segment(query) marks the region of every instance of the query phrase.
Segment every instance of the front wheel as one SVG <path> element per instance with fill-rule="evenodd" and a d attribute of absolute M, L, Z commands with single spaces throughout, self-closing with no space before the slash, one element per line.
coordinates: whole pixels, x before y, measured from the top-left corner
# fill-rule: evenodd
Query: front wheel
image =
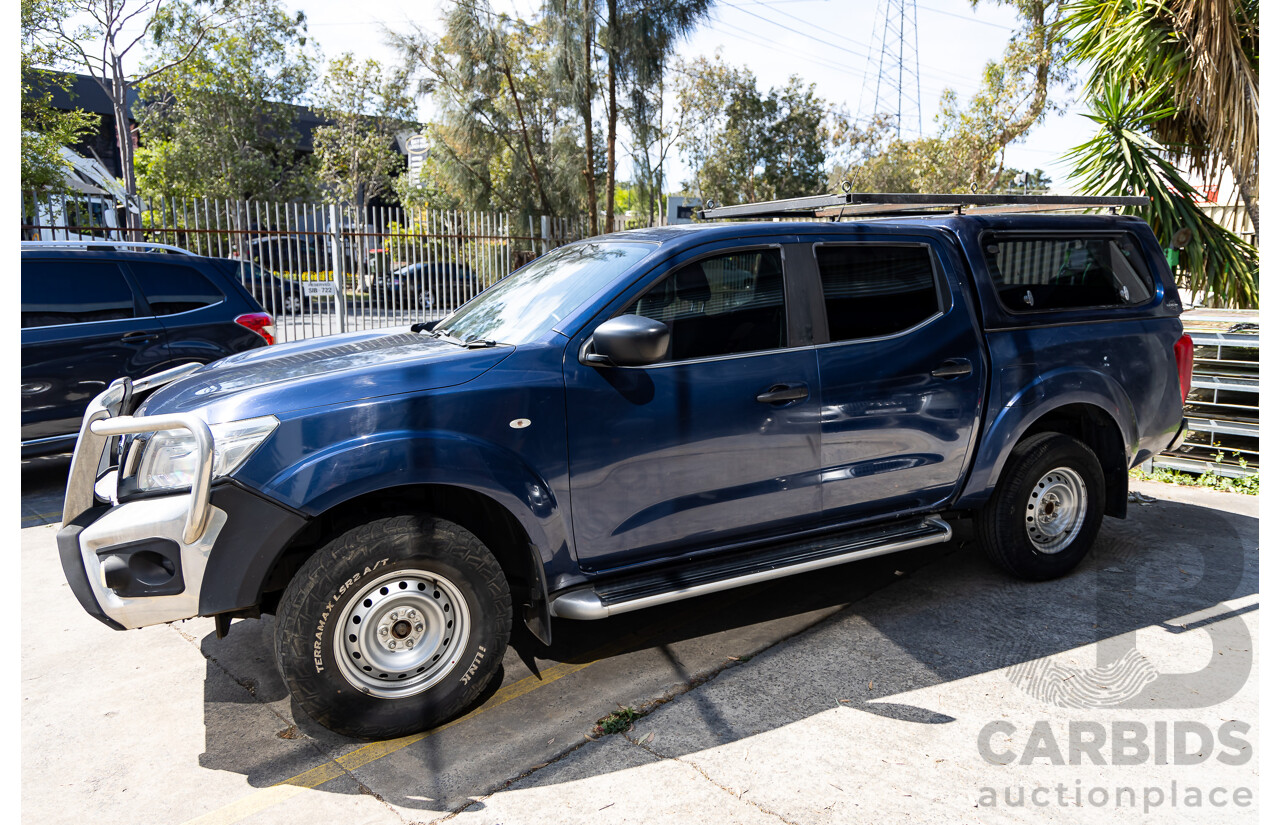
<path fill-rule="evenodd" d="M 399 516 L 375 520 L 347 531 L 317 552 L 296 574 L 283 595 L 277 617 L 276 652 L 278 667 L 295 701 L 314 720 L 339 733 L 362 738 L 393 738 L 439 725 L 471 703 L 499 669 L 510 633 L 511 601 L 506 578 L 492 553 L 471 533 L 451 522 L 423 516 Z"/>
<path fill-rule="evenodd" d="M 1018 577 L 1031 580 L 1046 580 L 1064 575 L 1076 567 L 1090 549 L 1101 526 L 1105 494 L 1105 483 L 1100 463 L 1091 449 L 1076 439 L 1057 433 L 1043 433 L 1029 438 L 1015 446 L 992 497 L 979 513 L 976 523 L 978 540 L 991 561 Z"/>

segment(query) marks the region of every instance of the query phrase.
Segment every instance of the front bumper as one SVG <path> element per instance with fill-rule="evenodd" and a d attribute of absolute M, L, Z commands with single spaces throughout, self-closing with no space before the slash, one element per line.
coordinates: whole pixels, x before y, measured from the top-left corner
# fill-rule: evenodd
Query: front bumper
<path fill-rule="evenodd" d="M 199 366 L 191 364 L 134 382 L 120 378 L 88 405 L 71 463 L 58 546 L 67 581 L 85 610 L 113 628 L 128 629 L 193 617 L 199 614 L 201 584 L 210 553 L 227 520 L 226 512 L 210 504 L 213 440 L 206 422 L 190 414 L 133 417 L 127 414 L 135 394 L 184 377 Z M 187 428 L 194 436 L 199 450 L 198 471 L 190 492 L 149 498 L 111 506 L 96 491 L 98 478 L 111 468 L 108 448 L 114 435 Z"/>
<path fill-rule="evenodd" d="M 1183 444 L 1188 432 L 1188 420 L 1183 416 L 1178 430 L 1170 444 L 1165 448 L 1165 452 L 1173 452 L 1178 450 Z"/>

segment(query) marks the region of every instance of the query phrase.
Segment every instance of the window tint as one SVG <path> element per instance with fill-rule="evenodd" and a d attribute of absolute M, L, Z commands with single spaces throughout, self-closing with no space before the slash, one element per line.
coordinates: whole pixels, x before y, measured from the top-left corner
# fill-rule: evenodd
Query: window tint
<path fill-rule="evenodd" d="M 184 312 L 217 303 L 223 300 L 223 294 L 196 269 L 186 266 L 157 262 L 130 261 L 129 266 L 155 315 L 169 315 Z"/>
<path fill-rule="evenodd" d="M 683 360 L 779 348 L 786 346 L 786 333 L 781 252 L 775 249 L 733 253 L 702 260 L 682 267 L 665 277 L 623 312 L 663 321 L 671 331 L 670 360 Z"/>
<path fill-rule="evenodd" d="M 1008 310 L 1022 312 L 1089 307 L 1144 304 L 1151 299 L 1154 289 L 1153 281 L 1135 241 L 1129 236 L 1061 236 L 1039 237 L 993 235 L 983 239 L 988 268 L 1002 303 Z"/>
<path fill-rule="evenodd" d="M 815 248 L 823 290 L 830 337 L 832 342 L 888 335 L 911 328 L 938 312 L 940 305 L 931 251 L 924 245 L 824 245 Z"/>
<path fill-rule="evenodd" d="M 25 328 L 134 318 L 134 296 L 124 276 L 115 263 L 66 260 L 23 260 L 22 267 L 21 324 Z"/>

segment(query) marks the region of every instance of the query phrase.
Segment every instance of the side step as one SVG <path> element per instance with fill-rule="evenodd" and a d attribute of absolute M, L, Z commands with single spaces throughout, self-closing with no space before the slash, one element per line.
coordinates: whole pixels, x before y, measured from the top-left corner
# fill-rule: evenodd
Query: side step
<path fill-rule="evenodd" d="M 950 526 L 940 518 L 931 516 L 922 520 L 885 527 L 859 529 L 725 557 L 721 557 L 599 583 L 591 587 L 570 591 L 555 597 L 551 605 L 551 614 L 561 618 L 593 620 L 684 599 L 872 557 L 948 541 L 953 533 Z"/>

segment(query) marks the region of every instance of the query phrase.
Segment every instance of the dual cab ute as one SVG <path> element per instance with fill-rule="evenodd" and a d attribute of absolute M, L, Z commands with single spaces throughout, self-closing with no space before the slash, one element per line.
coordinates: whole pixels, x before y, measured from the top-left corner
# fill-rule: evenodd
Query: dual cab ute
<path fill-rule="evenodd" d="M 1128 469 L 1179 441 L 1192 360 L 1177 291 L 1156 239 L 1142 220 L 1112 215 L 963 214 L 980 196 L 931 196 L 953 212 L 850 222 L 740 222 L 638 230 L 588 239 L 548 253 L 477 296 L 431 329 L 355 333 L 252 351 L 135 382 L 117 380 L 91 404 L 81 426 L 58 544 L 67 580 L 86 611 L 116 630 L 211 615 L 223 633 L 232 618 L 276 614 L 275 656 L 296 703 L 324 726 L 358 737 L 391 737 L 434 726 L 472 703 L 500 665 L 513 619 L 549 642 L 554 618 L 589 620 L 948 539 L 952 514 L 972 512 L 981 545 L 997 566 L 1026 579 L 1068 574 L 1089 550 L 1104 516 L 1125 516 Z M 711 210 L 712 217 L 855 211 L 867 196 L 851 195 Z M 880 211 L 919 209 L 881 196 Z"/>

